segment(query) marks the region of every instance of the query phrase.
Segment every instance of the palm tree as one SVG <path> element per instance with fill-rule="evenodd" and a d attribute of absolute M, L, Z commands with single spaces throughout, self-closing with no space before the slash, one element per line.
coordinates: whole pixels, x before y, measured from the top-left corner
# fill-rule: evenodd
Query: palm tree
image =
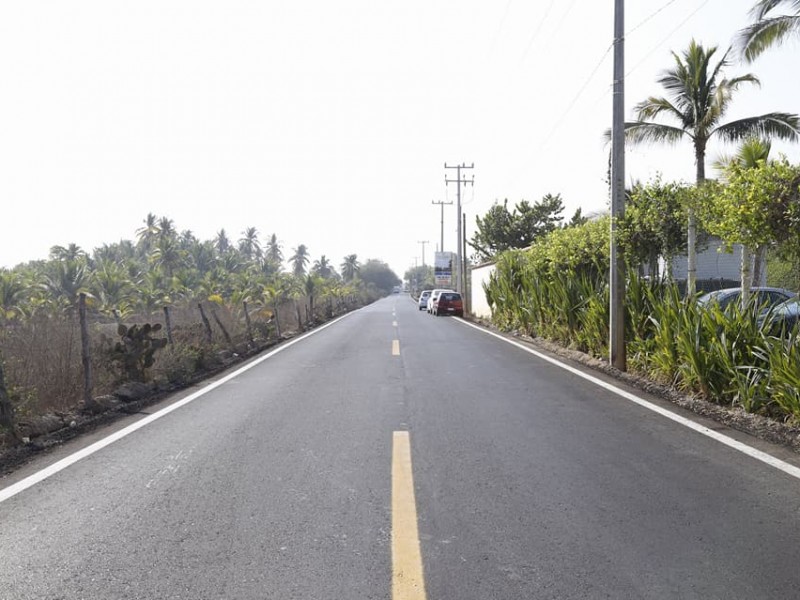
<path fill-rule="evenodd" d="M 322 255 L 319 260 L 315 261 L 313 268 L 313 273 L 324 279 L 327 279 L 333 276 L 335 273 L 329 261 L 325 255 Z"/>
<path fill-rule="evenodd" d="M 139 228 L 136 232 L 140 242 L 146 245 L 158 232 L 158 217 L 152 213 L 148 213 L 144 221 L 144 227 Z"/>
<path fill-rule="evenodd" d="M 800 0 L 759 0 L 750 12 L 755 22 L 740 32 L 736 41 L 737 46 L 747 62 L 752 62 L 766 50 L 771 47 L 781 44 L 793 34 L 800 39 Z M 768 16 L 781 6 L 784 6 L 795 14 L 788 14 Z"/>
<path fill-rule="evenodd" d="M 224 228 L 217 232 L 214 242 L 214 245 L 220 255 L 226 254 L 231 248 L 231 244 L 229 239 L 224 229 Z"/>
<path fill-rule="evenodd" d="M 23 313 L 21 308 L 24 301 L 27 288 L 21 277 L 17 272 L 0 269 L 0 322 L 14 318 Z"/>
<path fill-rule="evenodd" d="M 248 261 L 255 259 L 260 257 L 262 253 L 260 243 L 258 240 L 258 230 L 254 227 L 249 227 L 242 233 L 243 237 L 239 241 L 239 249 Z"/>
<path fill-rule="evenodd" d="M 307 248 L 304 244 L 300 244 L 294 251 L 294 255 L 289 260 L 293 266 L 293 274 L 299 277 L 305 276 L 306 271 L 306 266 L 309 261 L 309 253 Z"/>
<path fill-rule="evenodd" d="M 162 217 L 158 222 L 157 228 L 158 234 L 159 239 L 172 238 L 176 236 L 176 231 L 173 220 L 166 217 Z"/>
<path fill-rule="evenodd" d="M 159 237 L 151 254 L 151 259 L 155 265 L 163 268 L 168 278 L 171 279 L 176 269 L 184 265 L 185 261 L 185 254 L 174 237 Z"/>
<path fill-rule="evenodd" d="M 52 261 L 47 265 L 41 287 L 47 294 L 52 305 L 59 309 L 71 312 L 76 308 L 79 295 L 89 291 L 90 273 L 84 261 Z"/>
<path fill-rule="evenodd" d="M 345 257 L 341 265 L 341 273 L 345 281 L 352 281 L 357 275 L 360 269 L 360 265 L 356 254 L 352 254 Z"/>
<path fill-rule="evenodd" d="M 132 283 L 129 278 L 125 266 L 115 261 L 103 261 L 98 263 L 93 273 L 91 288 L 92 294 L 99 300 L 101 309 L 110 312 L 117 310 L 124 312 L 124 308 L 129 302 L 132 292 Z"/>
<path fill-rule="evenodd" d="M 768 161 L 771 148 L 771 142 L 757 137 L 752 137 L 743 142 L 734 156 L 723 155 L 717 158 L 713 165 L 724 180 L 725 173 L 733 164 L 737 164 L 745 168 L 757 168 L 760 164 L 764 164 Z"/>
<path fill-rule="evenodd" d="M 275 233 L 273 233 L 268 240 L 266 248 L 266 259 L 273 264 L 279 269 L 283 261 L 283 255 L 281 245 L 279 242 Z"/>
<path fill-rule="evenodd" d="M 675 67 L 664 72 L 658 81 L 669 93 L 671 100 L 663 97 L 650 97 L 636 106 L 636 121 L 625 124 L 626 140 L 634 144 L 663 142 L 671 145 L 687 137 L 693 142 L 696 164 L 696 180 L 698 185 L 705 181 L 705 158 L 708 141 L 714 136 L 726 141 L 740 141 L 753 136 L 770 137 L 794 140 L 800 135 L 800 121 L 795 114 L 775 112 L 720 124 L 721 120 L 729 107 L 733 94 L 745 83 L 760 84 L 755 74 L 747 74 L 730 79 L 723 78 L 721 70 L 728 65 L 728 50 L 717 64 L 712 66 L 711 61 L 718 47 L 705 48 L 693 40 L 681 57 L 673 52 Z M 688 250 L 687 291 L 692 294 L 695 288 L 696 266 L 696 219 L 694 207 L 688 209 Z M 652 120 L 664 113 L 677 122 L 677 126 L 659 123 Z"/>
<path fill-rule="evenodd" d="M 54 260 L 67 261 L 74 261 L 88 257 L 87 253 L 74 243 L 70 243 L 67 247 L 59 246 L 52 246 L 50 250 L 50 258 Z"/>

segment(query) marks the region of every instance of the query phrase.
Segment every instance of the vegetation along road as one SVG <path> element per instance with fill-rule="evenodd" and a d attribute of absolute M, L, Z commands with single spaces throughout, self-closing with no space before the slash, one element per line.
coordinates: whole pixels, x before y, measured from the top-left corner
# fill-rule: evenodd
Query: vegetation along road
<path fill-rule="evenodd" d="M 716 425 L 700 432 L 650 409 L 664 407 L 654 398 L 638 404 L 615 390 L 613 383 L 599 384 L 458 319 L 429 317 L 404 295 L 394 295 L 348 315 L 212 381 L 137 417 L 64 447 L 17 472 L 0 493 L 0 596 L 4 599 L 364 599 L 703 598 L 793 598 L 800 587 L 800 482 L 797 461 L 769 464 L 713 437 L 745 439 Z"/>

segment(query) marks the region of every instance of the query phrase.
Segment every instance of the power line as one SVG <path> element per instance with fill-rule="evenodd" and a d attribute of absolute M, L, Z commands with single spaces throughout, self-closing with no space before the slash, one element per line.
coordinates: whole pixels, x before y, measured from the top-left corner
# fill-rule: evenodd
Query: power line
<path fill-rule="evenodd" d="M 710 0 L 704 0 L 701 4 L 672 30 L 655 46 L 647 53 L 632 67 L 627 71 L 626 75 L 630 74 L 640 66 L 657 50 L 665 43 L 669 40 L 670 37 L 680 29 L 696 14 L 707 5 Z"/>
<path fill-rule="evenodd" d="M 589 75 L 561 116 L 556 122 L 542 144 L 543 147 L 547 144 L 569 114 L 588 86 L 602 65 L 605 59 L 613 47 L 613 43 L 608 46 L 595 67 Z M 650 51 L 636 64 L 624 74 L 627 76 L 637 68 L 662 45 L 677 31 L 707 4 L 711 0 L 704 0 L 699 6 L 682 21 L 655 47 Z M 677 0 L 670 0 L 663 5 L 640 22 L 632 29 L 626 33 L 626 37 L 640 28 Z M 609 92 L 608 88 L 601 97 L 605 97 Z"/>
<path fill-rule="evenodd" d="M 538 36 L 556 0 L 550 0 L 549 4 L 548 4 L 544 14 L 533 34 L 523 55 L 520 62 L 523 63 L 534 42 Z"/>
<path fill-rule="evenodd" d="M 560 117 L 556 122 L 542 143 L 543 148 L 544 147 L 560 126 L 568 115 L 600 68 L 613 47 L 613 43 L 608 46 L 598 62 L 574 97 Z"/>
<path fill-rule="evenodd" d="M 494 50 L 496 45 L 508 14 L 509 10 L 512 0 L 508 0 L 504 12 L 493 39 L 492 43 L 490 47 L 490 55 Z"/>
<path fill-rule="evenodd" d="M 677 0 L 669 0 L 669 1 L 647 17 L 634 27 L 630 30 L 625 33 L 626 37 L 629 36 L 655 17 L 672 4 Z"/>

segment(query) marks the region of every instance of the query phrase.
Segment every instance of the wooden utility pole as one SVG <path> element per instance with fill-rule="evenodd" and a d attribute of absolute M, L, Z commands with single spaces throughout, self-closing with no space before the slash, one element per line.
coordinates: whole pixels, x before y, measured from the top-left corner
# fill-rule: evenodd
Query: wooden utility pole
<path fill-rule="evenodd" d="M 624 127 L 624 0 L 615 0 L 613 91 L 611 187 L 611 204 L 610 291 L 609 355 L 611 365 L 622 371 L 626 370 L 625 326 L 624 322 L 625 316 L 624 304 L 625 294 L 625 270 L 622 252 L 617 239 L 618 225 L 624 216 L 625 204 L 624 178 L 625 170 L 624 139 L 625 134 Z"/>
<path fill-rule="evenodd" d="M 444 169 L 456 169 L 457 175 L 456 179 L 449 179 L 445 176 L 445 181 L 446 185 L 450 183 L 457 183 L 457 250 L 456 265 L 454 269 L 456 276 L 456 291 L 463 293 L 462 268 L 462 229 L 461 222 L 462 218 L 461 213 L 461 185 L 474 184 L 474 174 L 470 180 L 463 178 L 460 171 L 468 169 L 474 169 L 474 163 L 468 166 L 464 163 L 457 165 L 449 166 L 445 162 Z"/>
<path fill-rule="evenodd" d="M 432 201 L 432 204 L 436 205 L 440 205 L 441 210 L 440 227 L 440 244 L 438 250 L 440 252 L 444 252 L 443 237 L 444 239 L 444 205 L 451 205 L 454 203 L 452 201 L 448 202 L 440 201 Z"/>
<path fill-rule="evenodd" d="M 431 242 L 427 241 L 418 241 L 417 243 L 421 244 L 422 248 L 422 266 L 424 267 L 426 266 L 425 259 L 425 245 Z"/>

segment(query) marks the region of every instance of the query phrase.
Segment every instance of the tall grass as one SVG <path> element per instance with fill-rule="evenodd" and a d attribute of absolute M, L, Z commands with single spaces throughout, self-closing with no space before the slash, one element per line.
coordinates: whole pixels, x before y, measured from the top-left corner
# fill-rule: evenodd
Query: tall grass
<path fill-rule="evenodd" d="M 745 307 L 733 304 L 723 311 L 717 305 L 699 306 L 694 297 L 683 297 L 677 286 L 663 281 L 643 279 L 634 274 L 628 279 L 625 310 L 629 368 L 637 373 L 716 403 L 741 407 L 747 411 L 800 422 L 800 343 L 797 332 L 790 338 L 773 336 L 761 326 L 760 307 L 751 302 Z M 525 251 L 512 251 L 501 256 L 486 291 L 493 309 L 494 322 L 500 327 L 544 338 L 601 357 L 608 356 L 608 278 L 598 269 L 558 269 Z"/>

